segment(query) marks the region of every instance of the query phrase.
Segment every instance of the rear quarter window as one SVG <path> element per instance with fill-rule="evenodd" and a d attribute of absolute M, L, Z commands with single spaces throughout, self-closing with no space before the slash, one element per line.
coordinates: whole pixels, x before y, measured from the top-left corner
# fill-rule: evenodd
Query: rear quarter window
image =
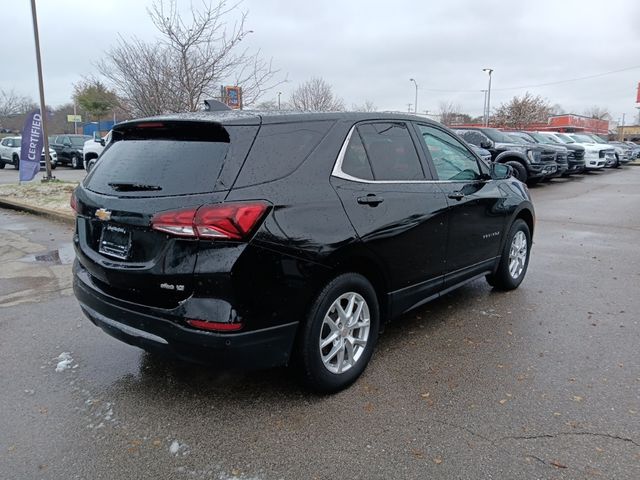
<path fill-rule="evenodd" d="M 281 124 L 270 124 L 262 125 L 252 148 L 234 187 L 240 188 L 276 180 L 287 176 L 294 172 L 300 166 L 319 144 L 334 123 L 333 121 L 312 121 Z"/>

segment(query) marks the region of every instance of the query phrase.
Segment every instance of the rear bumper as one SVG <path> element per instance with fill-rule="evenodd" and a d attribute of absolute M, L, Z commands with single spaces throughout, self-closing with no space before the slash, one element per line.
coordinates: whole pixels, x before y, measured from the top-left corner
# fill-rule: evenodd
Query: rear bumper
<path fill-rule="evenodd" d="M 97 326 L 110 335 L 128 344 L 188 361 L 205 364 L 227 369 L 253 369 L 268 368 L 286 364 L 289 359 L 298 326 L 298 321 L 262 329 L 238 333 L 215 333 L 185 327 L 167 318 L 158 315 L 155 309 L 122 301 L 108 295 L 91 282 L 89 274 L 77 263 L 74 267 L 73 289 L 76 296 L 85 315 Z"/>

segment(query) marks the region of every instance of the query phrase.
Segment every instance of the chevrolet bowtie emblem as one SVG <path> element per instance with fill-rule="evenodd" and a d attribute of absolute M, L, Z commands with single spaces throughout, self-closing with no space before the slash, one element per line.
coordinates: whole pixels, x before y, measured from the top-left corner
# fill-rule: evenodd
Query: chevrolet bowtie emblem
<path fill-rule="evenodd" d="M 101 208 L 96 210 L 95 215 L 97 218 L 103 221 L 109 221 L 111 218 L 111 212 L 103 208 Z"/>

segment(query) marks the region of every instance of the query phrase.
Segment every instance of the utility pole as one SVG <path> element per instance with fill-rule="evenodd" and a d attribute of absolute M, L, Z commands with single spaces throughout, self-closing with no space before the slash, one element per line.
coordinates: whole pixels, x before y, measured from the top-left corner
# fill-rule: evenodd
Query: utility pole
<path fill-rule="evenodd" d="M 414 109 L 414 113 L 416 113 L 417 115 L 418 109 L 418 85 L 415 79 L 412 78 L 411 77 L 409 81 L 414 83 L 415 87 L 415 96 Z"/>
<path fill-rule="evenodd" d="M 278 110 L 282 109 L 281 108 L 281 96 L 282 92 L 277 92 L 278 98 Z"/>
<path fill-rule="evenodd" d="M 51 163 L 49 151 L 49 145 L 46 124 L 46 119 L 47 115 L 44 94 L 43 80 L 41 60 L 38 27 L 35 0 L 31 0 L 31 6 L 36 54 L 36 58 L 38 77 L 39 87 L 40 105 L 42 130 L 44 145 L 44 151 L 46 171 L 46 176 L 44 181 L 52 181 L 51 167 Z"/>
<path fill-rule="evenodd" d="M 411 113 L 411 106 L 414 104 L 410 103 L 409 103 L 407 104 L 408 108 L 408 113 Z"/>

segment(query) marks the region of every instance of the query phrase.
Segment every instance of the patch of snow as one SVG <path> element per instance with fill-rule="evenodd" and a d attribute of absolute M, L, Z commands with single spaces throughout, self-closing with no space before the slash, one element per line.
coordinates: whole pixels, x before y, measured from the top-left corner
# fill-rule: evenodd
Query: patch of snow
<path fill-rule="evenodd" d="M 176 440 L 174 440 L 171 444 L 169 448 L 169 452 L 174 455 L 177 455 L 182 445 Z"/>
<path fill-rule="evenodd" d="M 61 372 L 70 368 L 71 368 L 71 363 L 73 362 L 73 358 L 72 358 L 70 353 L 68 352 L 63 352 L 55 359 L 59 361 L 58 362 L 57 365 L 55 369 L 56 372 Z"/>

